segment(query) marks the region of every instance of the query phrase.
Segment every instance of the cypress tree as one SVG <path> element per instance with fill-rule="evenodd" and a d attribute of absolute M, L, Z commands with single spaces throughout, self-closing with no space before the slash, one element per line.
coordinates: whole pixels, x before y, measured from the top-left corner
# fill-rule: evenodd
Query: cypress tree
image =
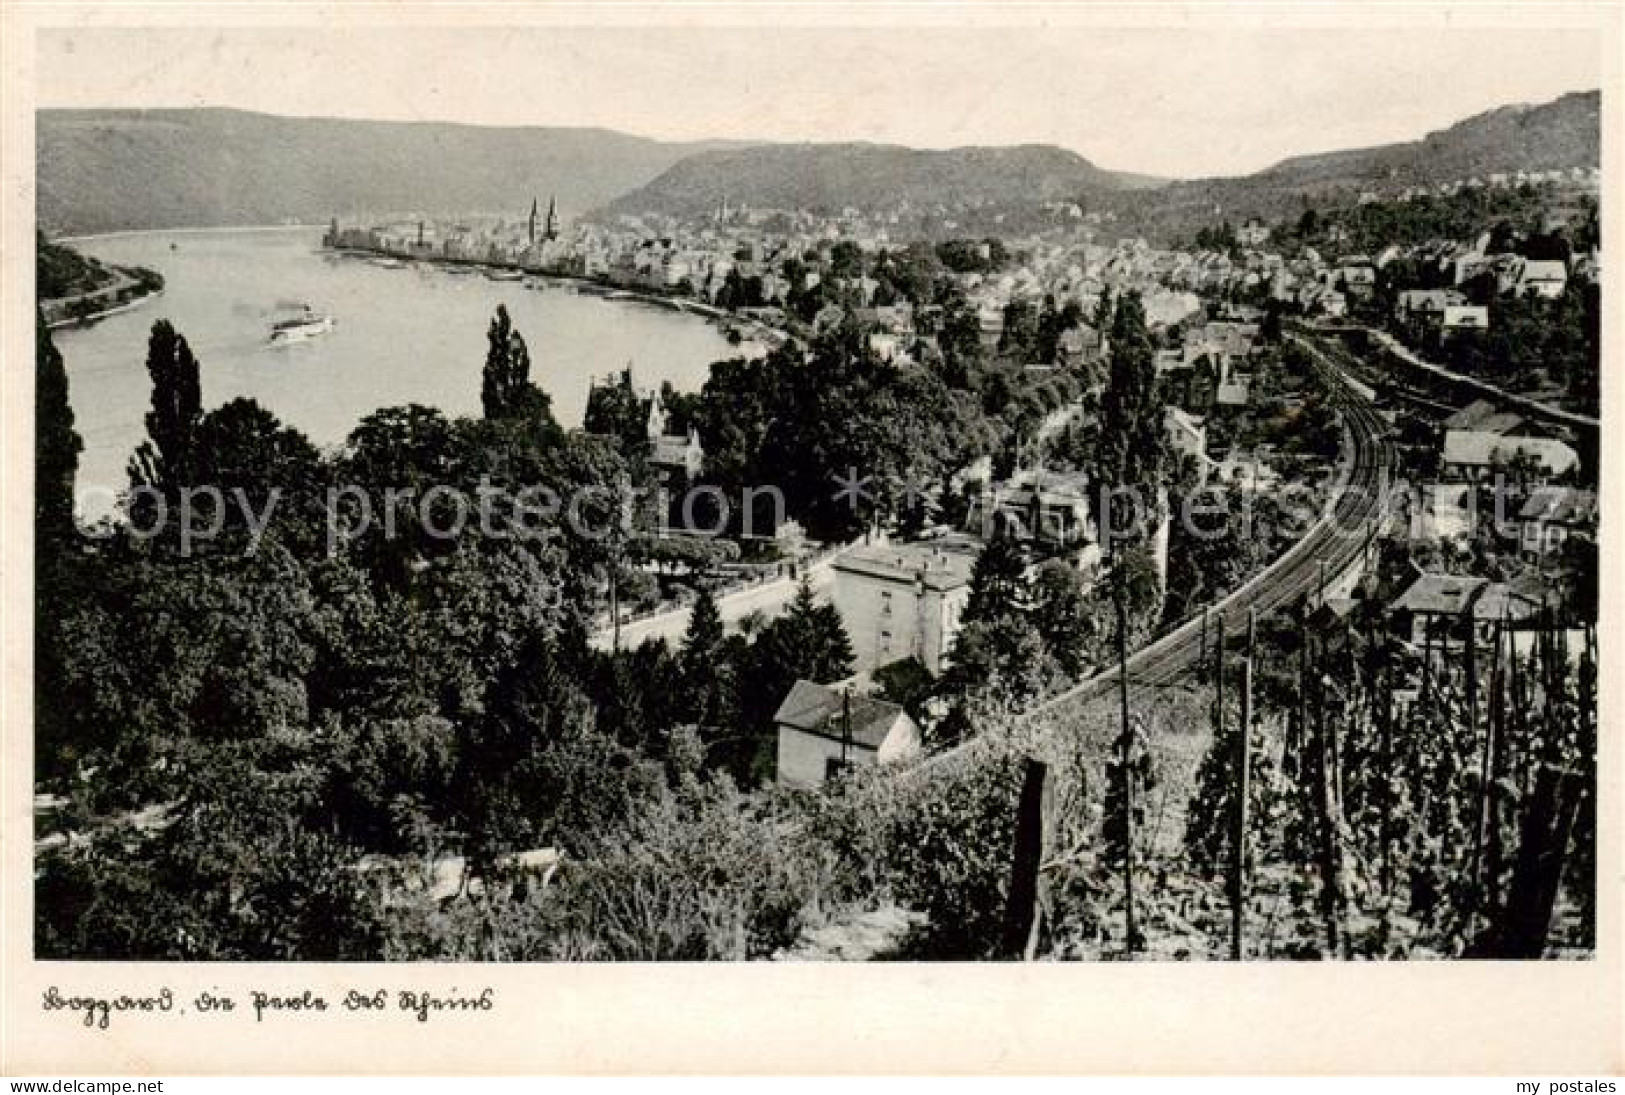
<path fill-rule="evenodd" d="M 168 493 L 192 482 L 196 468 L 196 432 L 202 417 L 200 368 L 187 343 L 166 319 L 153 324 L 149 340 L 147 369 L 152 382 L 152 408 L 145 417 L 149 440 L 140 445 L 128 468 L 133 486 L 150 486 Z"/>
<path fill-rule="evenodd" d="M 75 429 L 75 420 L 69 396 L 69 384 L 61 354 L 54 345 L 41 312 L 36 308 L 36 358 L 35 419 L 36 439 L 35 506 L 36 534 L 41 541 L 61 536 L 73 528 L 74 488 L 82 442 Z"/>
<path fill-rule="evenodd" d="M 1162 480 L 1165 462 L 1161 404 L 1157 400 L 1154 354 L 1139 293 L 1131 292 L 1118 299 L 1112 315 L 1109 383 L 1101 398 L 1100 431 L 1092 476 L 1098 489 L 1125 488 L 1133 490 L 1138 504 L 1146 506 Z M 1098 513 L 1103 540 L 1109 532 L 1104 526 L 1107 514 Z"/>
<path fill-rule="evenodd" d="M 505 305 L 499 305 L 488 329 L 488 351 L 482 379 L 482 406 L 486 419 L 512 418 L 520 406 L 523 392 L 529 382 L 529 355 L 523 337 L 513 328 Z"/>
<path fill-rule="evenodd" d="M 522 424 L 533 440 L 551 444 L 562 439 L 563 434 L 552 414 L 551 399 L 542 389 L 530 382 L 530 359 L 524 338 L 512 325 L 505 306 L 499 305 L 488 330 L 488 352 L 482 376 L 482 405 L 486 421 Z"/>

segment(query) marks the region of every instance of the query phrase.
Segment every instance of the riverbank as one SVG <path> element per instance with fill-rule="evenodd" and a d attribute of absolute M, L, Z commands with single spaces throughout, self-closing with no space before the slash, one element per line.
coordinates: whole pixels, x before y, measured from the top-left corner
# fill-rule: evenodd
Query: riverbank
<path fill-rule="evenodd" d="M 58 330 L 72 327 L 87 326 L 109 317 L 131 311 L 162 295 L 164 291 L 160 288 L 136 296 L 114 306 L 89 313 L 77 315 L 70 315 L 47 321 L 46 325 L 48 330 Z M 46 304 L 56 302 L 41 302 L 42 310 Z"/>
<path fill-rule="evenodd" d="M 58 240 L 50 240 L 36 232 L 34 293 L 37 305 L 48 329 L 54 330 L 93 323 L 103 318 L 127 311 L 164 290 L 166 283 L 163 275 L 145 265 L 122 262 L 108 262 Z"/>
<path fill-rule="evenodd" d="M 252 399 L 319 447 L 343 444 L 360 422 L 381 408 L 415 404 L 435 408 L 448 418 L 482 414 L 480 371 L 491 314 L 504 302 L 515 327 L 529 337 L 533 376 L 552 398 L 554 414 L 567 429 L 581 425 L 592 384 L 634 362 L 640 383 L 656 388 L 669 381 L 677 391 L 699 391 L 712 363 L 749 350 L 731 347 L 714 325 L 666 308 L 619 306 L 565 290 L 535 292 L 465 271 L 462 277 L 432 270 L 382 269 L 319 251 L 320 232 L 224 232 L 170 236 L 160 233 L 81 246 L 106 265 L 156 268 L 166 279 L 162 298 L 131 311 L 55 332 L 69 377 L 77 427 L 86 441 L 80 467 L 80 483 L 117 490 L 126 485 L 129 456 L 147 436 L 142 412 L 151 405 L 151 380 L 142 363 L 153 319 L 171 320 L 203 364 L 203 401 L 209 409 L 238 398 Z M 268 336 L 271 323 L 304 303 L 337 319 L 334 332 L 292 347 L 273 344 Z M 101 299 L 86 311 L 100 312 L 128 302 Z M 100 515 L 103 503 L 89 496 L 81 504 Z"/>
<path fill-rule="evenodd" d="M 54 238 L 53 242 L 62 243 L 89 242 L 102 240 L 166 235 L 219 233 L 225 232 L 263 233 L 289 231 L 320 231 L 326 226 L 319 224 L 283 224 L 279 225 L 230 225 L 118 230 L 119 231 L 60 236 Z"/>
<path fill-rule="evenodd" d="M 335 247 L 323 243 L 322 252 L 365 260 L 387 258 L 406 264 L 420 264 L 447 269 L 463 269 L 485 272 L 515 272 L 547 282 L 573 286 L 575 290 L 614 303 L 630 302 L 639 303 L 700 317 L 726 331 L 732 331 L 770 346 L 796 339 L 794 334 L 758 319 L 715 306 L 701 299 L 678 292 L 663 293 L 644 287 L 633 287 L 602 277 L 552 269 L 529 268 L 517 263 L 487 260 L 416 256 L 409 253 L 369 247 Z"/>
<path fill-rule="evenodd" d="M 105 317 L 128 311 L 163 291 L 165 283 L 161 274 L 149 269 L 97 264 L 96 269 L 106 274 L 109 279 L 95 288 L 68 295 L 41 299 L 38 304 L 48 329 L 54 330 L 79 325 L 87 325 Z M 62 249 L 71 255 L 78 253 Z"/>

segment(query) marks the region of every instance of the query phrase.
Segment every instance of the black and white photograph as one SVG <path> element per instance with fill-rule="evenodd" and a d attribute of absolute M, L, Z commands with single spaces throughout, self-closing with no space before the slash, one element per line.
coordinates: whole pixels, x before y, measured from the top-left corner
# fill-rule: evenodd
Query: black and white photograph
<path fill-rule="evenodd" d="M 34 31 L 32 510 L 32 626 L 29 729 L 32 805 L 31 955 L 37 963 L 1594 963 L 1599 950 L 1599 563 L 1606 45 L 1592 27 L 1433 25 L 1420 32 L 1253 21 L 1226 26 L 912 25 L 313 26 L 61 24 Z"/>

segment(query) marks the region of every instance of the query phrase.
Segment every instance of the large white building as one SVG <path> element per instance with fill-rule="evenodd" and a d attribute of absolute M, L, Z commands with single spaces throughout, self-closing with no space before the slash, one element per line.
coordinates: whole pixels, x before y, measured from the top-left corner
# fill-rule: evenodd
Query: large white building
<path fill-rule="evenodd" d="M 895 545 L 865 545 L 851 548 L 834 559 L 833 600 L 852 643 L 856 671 L 863 672 L 909 657 L 917 658 L 932 674 L 944 669 L 968 596 L 974 553 L 959 544 L 912 543 Z"/>

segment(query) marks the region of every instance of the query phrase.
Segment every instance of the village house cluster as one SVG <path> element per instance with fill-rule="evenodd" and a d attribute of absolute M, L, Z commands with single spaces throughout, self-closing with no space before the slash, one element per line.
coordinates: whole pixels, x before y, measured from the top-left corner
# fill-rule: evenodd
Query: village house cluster
<path fill-rule="evenodd" d="M 1285 316 L 1332 323 L 1372 319 L 1382 291 L 1397 329 L 1420 323 L 1444 335 L 1490 329 L 1495 309 L 1468 292 L 1491 282 L 1499 296 L 1553 300 L 1600 273 L 1599 251 L 1576 252 L 1568 262 L 1496 249 L 1488 229 L 1470 239 L 1387 245 L 1370 254 L 1337 251 L 1344 236 L 1328 232 L 1329 248 L 1284 245 L 1283 230 L 1251 217 L 1233 231 L 1233 247 L 1169 248 L 1138 239 L 1106 240 L 1102 217 L 1063 202 L 1048 211 L 1062 228 L 966 243 L 976 263 L 948 271 L 988 354 L 1009 354 L 1005 329 L 1014 305 L 1074 307 L 1050 360 L 1011 361 L 1029 371 L 1070 370 L 1085 380 L 1079 397 L 1044 420 L 1037 442 L 1068 429 L 1100 394 L 1111 340 L 1094 319 L 1103 296 L 1138 291 L 1157 344 L 1154 366 L 1167 392 L 1204 390 L 1211 414 L 1243 414 L 1267 395 L 1282 413 L 1297 413 L 1302 398 L 1259 392 L 1257 374 L 1268 352 L 1265 323 Z M 873 275 L 881 258 L 907 249 L 909 211 L 820 213 L 722 205 L 700 219 L 625 215 L 564 225 L 552 201 L 520 218 L 438 222 L 414 217 L 367 228 L 330 227 L 327 245 L 414 260 L 480 264 L 530 274 L 571 276 L 607 287 L 681 301 L 778 338 L 811 336 L 856 320 L 876 355 L 903 368 L 939 358 L 937 307 L 900 298 Z M 935 527 L 908 541 L 878 534 L 833 556 L 828 592 L 852 643 L 856 674 L 843 681 L 797 681 L 777 711 L 779 781 L 813 787 L 848 765 L 903 759 L 922 749 L 921 729 L 901 706 L 883 697 L 877 674 L 908 660 L 935 675 L 949 667 L 977 556 L 995 526 L 1022 538 L 1035 561 L 1063 558 L 1090 582 L 1100 562 L 1086 474 L 1046 464 L 1041 455 L 997 480 L 985 460 L 959 478 L 976 489 L 968 517 L 959 527 Z M 1436 622 L 1472 611 L 1479 622 L 1525 617 L 1556 596 L 1565 543 L 1595 535 L 1596 496 L 1574 482 L 1581 460 L 1570 430 L 1478 400 L 1428 420 L 1431 473 L 1413 482 L 1417 501 L 1405 535 L 1419 542 L 1460 543 L 1477 534 L 1473 494 L 1508 467 L 1521 474 L 1497 577 L 1423 568 L 1393 601 L 1396 628 L 1422 642 Z M 1206 416 L 1170 398 L 1162 422 L 1168 447 L 1203 485 L 1253 495 L 1274 493 L 1303 468 L 1281 465 L 1273 449 L 1213 439 Z M 681 487 L 703 478 L 706 452 L 695 430 L 672 431 L 658 393 L 640 393 L 648 402 L 649 460 L 670 485 Z M 1553 184 L 1572 195 L 1596 184 L 1594 171 L 1479 178 L 1387 196 L 1400 203 L 1471 188 Z M 1167 524 L 1155 538 L 1158 574 L 1167 575 Z M 1348 613 L 1348 598 L 1329 596 L 1322 610 L 1335 621 Z M 822 287 L 819 306 L 798 315 L 798 298 Z M 1557 207 L 1554 227 L 1572 211 Z"/>
<path fill-rule="evenodd" d="M 1375 189 L 1362 191 L 1357 198 L 1360 205 L 1386 200 L 1409 202 L 1428 196 L 1448 196 L 1467 191 L 1553 184 L 1571 185 L 1595 194 L 1600 192 L 1602 175 L 1599 166 L 1576 166 L 1568 169 L 1522 170 L 1514 172 L 1496 172 L 1439 182 L 1429 186 L 1409 185 L 1390 191 Z"/>

